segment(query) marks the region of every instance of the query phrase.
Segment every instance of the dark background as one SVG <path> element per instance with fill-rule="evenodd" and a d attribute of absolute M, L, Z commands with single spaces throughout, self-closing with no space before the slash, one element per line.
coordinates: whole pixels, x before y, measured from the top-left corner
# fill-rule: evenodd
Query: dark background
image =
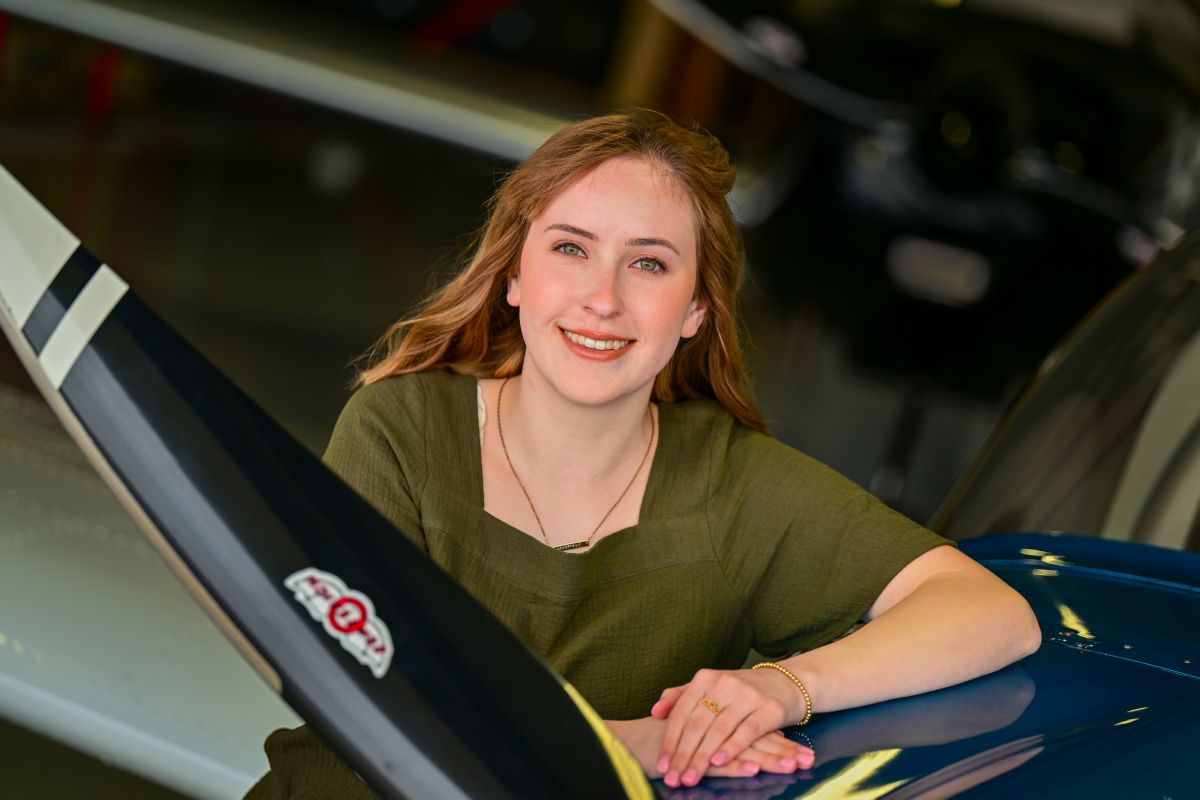
<path fill-rule="evenodd" d="M 348 391 L 352 360 L 457 262 L 482 218 L 482 204 L 525 145 L 570 119 L 637 104 L 696 119 L 727 143 L 743 176 L 734 199 L 745 224 L 752 272 L 743 298 L 753 378 L 774 434 L 835 467 L 918 520 L 927 521 L 1016 391 L 1065 332 L 1111 288 L 1197 221 L 1200 70 L 1186 24 L 1188 4 L 1119 2 L 971 3 L 845 2 L 710 4 L 737 44 L 701 35 L 646 3 L 382 0 L 168 3 L 157 0 L 90 3 L 171 21 L 230 43 L 228 64 L 203 62 L 168 41 L 140 45 L 136 26 L 104 32 L 46 2 L 36 17 L 0 10 L 0 161 L 141 296 L 311 449 L 319 453 Z M 241 47 L 287 56 L 359 82 L 418 91 L 479 114 L 447 134 L 401 103 L 358 106 L 276 79 L 259 63 L 238 70 L 234 56 Z M 44 765 L 70 758 L 107 786 L 113 771 L 9 727 L 0 732 L 7 789 L 48 797 Z M 0 344 L 0 383 L 33 392 L 10 350 Z M 961 293 L 977 264 L 985 264 L 983 293 Z M 916 267 L 896 254 L 902 241 L 918 243 Z M 112 789 L 114 796 L 161 796 L 144 786 Z M 500 144 L 505 125 L 535 132 Z M 952 256 L 934 257 L 928 243 L 953 247 Z M 49 797 L 81 793 L 64 782 Z"/>

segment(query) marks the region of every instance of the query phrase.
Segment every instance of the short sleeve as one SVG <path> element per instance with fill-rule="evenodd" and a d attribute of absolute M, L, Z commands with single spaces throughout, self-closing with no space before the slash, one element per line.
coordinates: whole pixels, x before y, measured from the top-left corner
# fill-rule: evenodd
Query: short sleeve
<path fill-rule="evenodd" d="M 843 476 L 799 452 L 760 434 L 750 434 L 755 440 L 743 443 L 745 451 L 726 466 L 739 471 L 740 498 L 730 504 L 736 509 L 723 535 L 723 560 L 743 602 L 748 623 L 752 626 L 753 646 L 760 653 L 773 659 L 814 648 L 836 639 L 860 621 L 891 580 L 910 562 L 930 549 L 952 543 L 899 514 Z"/>
<path fill-rule="evenodd" d="M 324 462 L 423 551 L 428 553 L 421 520 L 419 500 L 426 474 L 424 452 L 425 433 L 424 404 L 420 381 L 409 376 L 388 379 L 359 389 L 346 404 L 336 424 L 323 458 Z"/>

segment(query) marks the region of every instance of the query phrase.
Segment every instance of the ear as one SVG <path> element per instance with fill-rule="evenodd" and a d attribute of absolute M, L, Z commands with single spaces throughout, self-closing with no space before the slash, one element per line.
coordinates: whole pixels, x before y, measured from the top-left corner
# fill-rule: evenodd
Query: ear
<path fill-rule="evenodd" d="M 515 307 L 519 307 L 521 296 L 519 280 L 519 275 L 509 278 L 507 281 L 506 299 L 509 305 Z"/>
<path fill-rule="evenodd" d="M 681 338 L 690 338 L 696 335 L 705 318 L 707 310 L 707 304 L 698 298 L 691 302 L 686 313 L 681 331 Z"/>

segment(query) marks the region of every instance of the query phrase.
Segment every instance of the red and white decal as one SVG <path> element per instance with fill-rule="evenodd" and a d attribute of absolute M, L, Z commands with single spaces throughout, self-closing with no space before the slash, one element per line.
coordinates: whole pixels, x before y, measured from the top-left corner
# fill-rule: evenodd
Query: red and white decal
<path fill-rule="evenodd" d="M 324 628 L 329 635 L 339 640 L 343 648 L 369 669 L 378 678 L 382 678 L 389 668 L 394 650 L 389 630 L 383 621 L 377 617 L 371 600 L 362 593 L 349 589 L 344 582 L 334 575 L 312 568 L 307 568 L 289 575 L 284 584 L 293 591 L 295 597 Z"/>

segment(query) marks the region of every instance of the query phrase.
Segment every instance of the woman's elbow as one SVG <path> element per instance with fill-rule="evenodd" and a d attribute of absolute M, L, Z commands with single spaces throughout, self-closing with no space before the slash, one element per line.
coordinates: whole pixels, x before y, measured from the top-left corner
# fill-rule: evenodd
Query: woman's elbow
<path fill-rule="evenodd" d="M 1013 633 L 1011 639 L 1012 661 L 1017 661 L 1030 655 L 1038 650 L 1042 642 L 1042 633 L 1036 616 L 1028 602 L 1022 595 L 1010 588 L 1011 594 L 1008 601 L 1009 611 Z"/>

